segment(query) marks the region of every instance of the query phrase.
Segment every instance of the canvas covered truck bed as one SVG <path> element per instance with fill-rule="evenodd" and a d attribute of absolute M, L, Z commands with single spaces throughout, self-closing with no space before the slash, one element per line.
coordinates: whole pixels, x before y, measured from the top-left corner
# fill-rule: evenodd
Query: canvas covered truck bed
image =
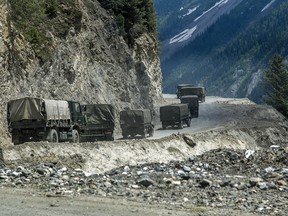
<path fill-rule="evenodd" d="M 107 125 L 107 124 L 115 126 L 114 125 L 115 123 L 114 110 L 113 106 L 109 104 L 91 104 L 87 105 L 81 105 L 83 112 L 86 116 L 88 126 L 89 125 L 100 125 L 102 124 Z"/>
<path fill-rule="evenodd" d="M 185 118 L 189 115 L 188 106 L 185 104 L 170 104 L 172 105 L 168 105 L 160 107 L 160 121 L 164 121 L 168 120 L 169 121 L 173 119 L 178 120 L 183 119 L 181 118 Z"/>
<path fill-rule="evenodd" d="M 181 87 L 180 93 L 180 97 L 187 95 L 197 95 L 199 100 L 199 102 L 205 102 L 205 87 L 183 87 L 182 89 Z"/>
<path fill-rule="evenodd" d="M 170 104 L 172 105 L 168 105 L 160 107 L 160 120 L 162 123 L 162 128 L 165 129 L 167 128 L 165 127 L 172 126 L 172 127 L 176 126 L 181 129 L 183 128 L 183 124 L 185 123 L 189 127 L 190 127 L 190 123 L 191 121 L 188 106 L 188 104 Z"/>
<path fill-rule="evenodd" d="M 114 134 L 115 120 L 114 107 L 110 104 L 89 104 L 85 105 L 81 105 L 81 109 L 82 109 L 86 119 L 86 122 L 84 126 L 84 130 L 82 134 L 81 134 L 83 142 L 84 141 L 93 141 L 101 139 L 102 140 L 114 140 Z"/>
<path fill-rule="evenodd" d="M 120 125 L 122 130 L 122 134 L 123 138 L 127 138 L 129 135 L 132 139 L 133 138 L 138 135 L 139 135 L 143 138 L 145 138 L 148 133 L 150 135 L 148 136 L 153 136 L 154 130 L 154 126 L 152 120 L 152 115 L 150 110 L 148 109 L 136 109 L 134 110 L 124 110 L 120 112 Z"/>
<path fill-rule="evenodd" d="M 120 120 L 121 124 L 124 123 L 127 125 L 143 124 L 150 123 L 151 123 L 152 119 L 151 115 L 151 111 L 147 109 L 140 109 L 136 110 L 125 110 L 120 112 Z"/>
<path fill-rule="evenodd" d="M 66 120 L 70 119 L 70 113 L 69 106 L 67 101 L 42 99 L 30 97 L 27 97 L 19 99 L 13 100 L 8 102 L 7 109 L 7 117 L 8 123 L 19 122 L 17 121 L 28 120 Z"/>
<path fill-rule="evenodd" d="M 193 118 L 197 118 L 199 115 L 199 105 L 198 96 L 196 95 L 185 95 L 180 98 L 182 104 L 188 104 L 188 109 L 189 107 L 191 117 Z"/>

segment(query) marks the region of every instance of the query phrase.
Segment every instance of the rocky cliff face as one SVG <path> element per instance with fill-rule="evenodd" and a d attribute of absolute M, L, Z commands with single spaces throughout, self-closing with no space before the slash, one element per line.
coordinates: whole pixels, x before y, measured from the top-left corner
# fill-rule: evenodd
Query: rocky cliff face
<path fill-rule="evenodd" d="M 143 35 L 135 41 L 134 47 L 128 47 L 123 38 L 119 36 L 117 27 L 112 17 L 101 7 L 97 1 L 89 1 L 89 8 L 86 1 L 78 0 L 76 6 L 82 14 L 80 22 L 80 29 L 76 31 L 72 26 L 65 38 L 58 37 L 48 30 L 46 34 L 52 40 L 51 57 L 42 63 L 35 54 L 35 50 L 21 32 L 17 31 L 11 17 L 11 12 L 9 1 L 1 0 L 0 5 L 0 88 L 1 119 L 0 126 L 0 134 L 6 134 L 2 141 L 9 140 L 6 132 L 7 125 L 5 117 L 6 113 L 5 107 L 7 100 L 25 96 L 35 96 L 45 98 L 76 100 L 85 103 L 112 103 L 118 111 L 125 107 L 134 108 L 153 108 L 154 104 L 162 100 L 162 93 L 161 89 L 162 77 L 155 39 L 147 34 Z"/>

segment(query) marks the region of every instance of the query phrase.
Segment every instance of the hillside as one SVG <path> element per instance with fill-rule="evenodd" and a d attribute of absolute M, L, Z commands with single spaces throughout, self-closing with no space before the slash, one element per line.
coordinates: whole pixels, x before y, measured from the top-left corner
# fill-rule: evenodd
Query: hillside
<path fill-rule="evenodd" d="M 286 32 L 288 27 L 286 10 L 288 2 L 285 0 L 270 0 L 258 1 L 246 0 L 234 1 L 230 0 L 226 1 L 210 1 L 184 1 L 170 8 L 167 16 L 163 16 L 161 12 L 162 8 L 160 4 L 155 4 L 160 32 L 160 37 L 162 45 L 161 50 L 161 66 L 163 74 L 163 88 L 165 92 L 175 92 L 175 84 L 182 82 L 190 82 L 198 85 L 202 85 L 206 86 L 209 95 L 219 95 L 229 97 L 248 97 L 256 102 L 261 102 L 264 93 L 262 85 L 262 74 L 267 65 L 268 61 L 274 53 L 278 53 L 285 57 L 287 55 L 286 42 L 288 38 Z M 170 23 L 179 26 L 180 30 L 172 30 Z M 171 33 L 165 33 L 169 31 L 169 28 Z"/>
<path fill-rule="evenodd" d="M 26 96 L 33 96 L 51 99 L 63 99 L 91 103 L 110 103 L 115 106 L 117 111 L 125 107 L 138 108 L 144 107 L 152 108 L 157 101 L 162 100 L 162 92 L 161 88 L 162 80 L 157 44 L 152 30 L 143 30 L 133 37 L 131 35 L 129 42 L 120 30 L 112 11 L 105 10 L 98 1 L 86 0 L 75 1 L 67 0 L 59 2 L 54 0 L 48 1 L 29 0 L 21 1 L 9 0 L 0 2 L 0 62 L 1 74 L 0 78 L 1 86 L 0 102 L 1 106 L 0 119 L 0 127 L 1 141 L 5 142 L 10 139 L 7 135 L 6 114 L 5 105 L 8 100 Z"/>

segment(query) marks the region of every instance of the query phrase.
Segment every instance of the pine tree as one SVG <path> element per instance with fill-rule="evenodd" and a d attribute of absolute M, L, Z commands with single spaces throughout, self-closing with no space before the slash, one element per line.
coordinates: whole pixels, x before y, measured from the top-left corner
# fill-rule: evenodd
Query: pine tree
<path fill-rule="evenodd" d="M 285 116 L 288 117 L 288 74 L 287 67 L 284 62 L 284 59 L 279 55 L 274 55 L 271 59 L 269 64 L 269 68 L 265 71 L 265 79 L 268 89 L 266 101 L 267 104 L 271 105 L 281 113 Z"/>
<path fill-rule="evenodd" d="M 135 39 L 140 36 L 144 33 L 149 33 L 155 36 L 156 34 L 156 19 L 154 11 L 153 2 L 152 0 L 128 0 L 130 1 L 122 0 L 99 0 L 102 7 L 112 11 L 115 15 L 117 24 L 119 28 L 120 33 L 125 39 L 129 45 L 133 45 Z"/>

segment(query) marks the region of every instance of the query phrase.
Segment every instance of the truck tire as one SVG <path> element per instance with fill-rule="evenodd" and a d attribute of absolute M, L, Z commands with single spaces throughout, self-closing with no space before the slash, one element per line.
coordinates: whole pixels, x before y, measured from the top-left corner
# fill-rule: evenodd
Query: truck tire
<path fill-rule="evenodd" d="M 128 137 L 126 133 L 121 135 L 123 136 L 123 139 L 127 139 L 127 137 Z"/>
<path fill-rule="evenodd" d="M 56 130 L 55 129 L 51 129 L 49 132 L 48 137 L 47 138 L 48 142 L 52 142 L 57 143 L 59 142 L 58 134 Z"/>
<path fill-rule="evenodd" d="M 183 122 L 181 121 L 178 125 L 179 130 L 180 129 L 183 129 Z"/>
<path fill-rule="evenodd" d="M 12 143 L 13 141 L 14 145 L 18 145 L 23 143 L 22 137 L 18 135 L 12 135 Z"/>
<path fill-rule="evenodd" d="M 155 128 L 151 127 L 149 129 L 149 136 L 152 137 L 153 137 L 154 133 L 154 129 Z"/>
<path fill-rule="evenodd" d="M 146 129 L 144 129 L 144 131 L 142 133 L 141 137 L 144 138 L 146 137 Z"/>
<path fill-rule="evenodd" d="M 167 128 L 165 127 L 167 127 L 165 123 L 162 123 L 162 128 L 165 129 Z"/>
<path fill-rule="evenodd" d="M 187 121 L 187 126 L 190 127 L 191 125 L 191 119 L 190 117 Z"/>
<path fill-rule="evenodd" d="M 112 133 L 111 135 L 107 135 L 106 138 L 107 141 L 114 141 L 114 135 Z"/>
<path fill-rule="evenodd" d="M 79 143 L 80 139 L 79 133 L 78 130 L 74 129 L 72 131 L 72 142 L 75 143 Z"/>

